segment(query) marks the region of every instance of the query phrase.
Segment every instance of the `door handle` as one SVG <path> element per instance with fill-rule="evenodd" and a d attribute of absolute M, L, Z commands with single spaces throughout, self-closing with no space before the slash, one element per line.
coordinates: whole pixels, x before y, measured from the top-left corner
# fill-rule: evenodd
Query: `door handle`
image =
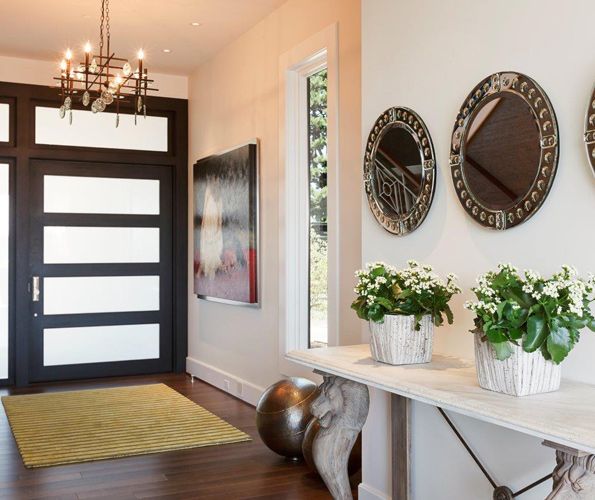
<path fill-rule="evenodd" d="M 32 301 L 35 302 L 39 302 L 40 298 L 40 277 L 38 276 L 33 276 L 32 279 Z"/>

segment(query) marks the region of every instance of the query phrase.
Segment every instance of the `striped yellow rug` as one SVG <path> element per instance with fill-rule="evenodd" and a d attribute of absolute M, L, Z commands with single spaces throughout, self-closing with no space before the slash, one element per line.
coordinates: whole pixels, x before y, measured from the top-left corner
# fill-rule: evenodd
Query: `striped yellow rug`
<path fill-rule="evenodd" d="M 25 466 L 29 468 L 81 462 L 230 443 L 250 440 L 249 436 L 162 383 L 116 388 L 2 397 L 2 401 Z"/>

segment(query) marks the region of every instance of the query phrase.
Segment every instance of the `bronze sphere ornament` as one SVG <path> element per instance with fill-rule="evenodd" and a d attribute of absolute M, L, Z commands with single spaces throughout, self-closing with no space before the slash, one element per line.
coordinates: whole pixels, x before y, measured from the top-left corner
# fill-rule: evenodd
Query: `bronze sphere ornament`
<path fill-rule="evenodd" d="M 302 443 L 307 425 L 313 417 L 310 412 L 310 406 L 319 393 L 317 384 L 307 379 L 298 377 L 292 377 L 280 381 L 267 388 L 259 400 L 256 410 L 256 423 L 259 434 L 265 445 L 279 455 L 294 459 L 302 458 Z"/>

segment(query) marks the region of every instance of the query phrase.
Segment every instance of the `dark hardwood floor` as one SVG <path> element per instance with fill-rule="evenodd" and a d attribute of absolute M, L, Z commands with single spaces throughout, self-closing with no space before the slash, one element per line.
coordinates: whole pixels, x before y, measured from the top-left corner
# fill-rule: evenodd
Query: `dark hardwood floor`
<path fill-rule="evenodd" d="M 115 500 L 150 498 L 169 499 L 326 499 L 331 498 L 322 481 L 308 470 L 304 464 L 289 462 L 271 452 L 260 440 L 255 425 L 255 411 L 253 407 L 209 385 L 185 375 L 166 374 L 155 376 L 129 377 L 76 382 L 45 384 L 23 389 L 0 389 L 0 395 L 107 387 L 162 382 L 249 434 L 253 438 L 252 442 L 217 446 L 39 469 L 26 469 L 23 465 L 3 409 L 0 421 L 0 498 L 19 499 L 50 499 L 77 500 L 96 498 L 108 498 Z"/>

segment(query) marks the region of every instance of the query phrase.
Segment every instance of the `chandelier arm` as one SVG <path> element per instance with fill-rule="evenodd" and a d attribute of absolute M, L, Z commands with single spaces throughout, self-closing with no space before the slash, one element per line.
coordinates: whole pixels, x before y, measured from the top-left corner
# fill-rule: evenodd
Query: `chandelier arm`
<path fill-rule="evenodd" d="M 97 74 L 94 79 L 89 86 L 89 88 L 91 88 L 96 84 L 98 79 L 100 79 L 99 83 L 100 89 L 102 85 L 102 80 L 103 72 L 106 67 L 109 67 L 109 62 L 113 56 L 115 54 L 112 54 L 112 55 L 106 58 L 106 63 L 105 63 L 99 67 Z"/>

